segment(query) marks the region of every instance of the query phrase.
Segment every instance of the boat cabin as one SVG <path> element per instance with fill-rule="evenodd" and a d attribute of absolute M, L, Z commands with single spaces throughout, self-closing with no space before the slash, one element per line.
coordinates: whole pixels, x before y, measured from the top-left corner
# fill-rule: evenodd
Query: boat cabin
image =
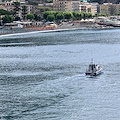
<path fill-rule="evenodd" d="M 89 65 L 88 69 L 87 69 L 85 74 L 89 76 L 94 76 L 98 75 L 102 73 L 102 67 L 99 66 L 99 65 L 93 63 L 89 64 Z"/>
<path fill-rule="evenodd" d="M 89 67 L 88 71 L 96 71 L 96 65 L 94 64 L 90 64 Z"/>

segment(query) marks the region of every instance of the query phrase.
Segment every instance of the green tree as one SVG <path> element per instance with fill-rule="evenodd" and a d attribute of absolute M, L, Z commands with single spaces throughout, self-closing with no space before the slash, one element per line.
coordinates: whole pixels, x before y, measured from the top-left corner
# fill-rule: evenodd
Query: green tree
<path fill-rule="evenodd" d="M 19 16 L 16 16 L 14 20 L 16 21 L 20 21 L 21 20 Z"/>
<path fill-rule="evenodd" d="M 39 21 L 43 19 L 42 18 L 41 15 L 34 14 L 34 19 L 35 21 Z"/>
<path fill-rule="evenodd" d="M 35 12 L 37 14 L 41 14 L 46 11 L 51 11 L 53 10 L 49 7 L 38 7 Z"/>
<path fill-rule="evenodd" d="M 82 18 L 85 20 L 87 16 L 85 12 L 82 13 Z"/>
<path fill-rule="evenodd" d="M 77 14 L 78 13 L 73 11 L 72 13 L 75 21 L 77 15 Z"/>
<path fill-rule="evenodd" d="M 64 19 L 64 16 L 62 12 L 57 12 L 56 14 L 56 18 L 55 18 L 57 23 L 60 24 L 60 21 Z"/>
<path fill-rule="evenodd" d="M 27 19 L 32 20 L 34 19 L 34 15 L 32 14 L 27 14 Z"/>
<path fill-rule="evenodd" d="M 3 25 L 5 23 L 9 23 L 13 22 L 14 18 L 13 17 L 9 15 L 5 15 L 2 19 L 3 21 Z"/>
<path fill-rule="evenodd" d="M 56 13 L 55 11 L 46 11 L 44 12 L 43 13 L 43 19 L 46 19 L 47 21 L 47 16 L 50 15 L 54 15 L 55 17 Z"/>
<path fill-rule="evenodd" d="M 109 16 L 106 14 L 101 14 L 103 13 L 99 14 L 99 16 Z"/>
<path fill-rule="evenodd" d="M 43 11 L 43 19 L 47 19 L 47 16 L 51 14 L 50 13 L 49 11 L 45 11 L 44 13 Z"/>
<path fill-rule="evenodd" d="M 51 21 L 50 22 L 55 20 L 55 16 L 53 15 L 48 15 L 47 17 L 47 21 Z"/>
<path fill-rule="evenodd" d="M 92 18 L 93 17 L 92 13 L 87 13 L 87 18 Z"/>
<path fill-rule="evenodd" d="M 100 15 L 97 13 L 93 16 L 98 17 Z"/>
<path fill-rule="evenodd" d="M 81 20 L 83 18 L 83 14 L 81 13 L 79 13 L 79 19 Z"/>
<path fill-rule="evenodd" d="M 74 20 L 78 20 L 79 18 L 79 13 L 77 12 L 72 12 L 74 19 Z"/>
<path fill-rule="evenodd" d="M 14 17 L 19 16 L 20 6 L 20 2 L 13 2 L 13 7 L 14 5 L 13 11 L 13 15 Z"/>
<path fill-rule="evenodd" d="M 52 3 L 54 1 L 52 0 L 46 0 L 47 3 Z"/>
<path fill-rule="evenodd" d="M 27 11 L 27 6 L 23 5 L 25 6 L 22 6 L 22 15 L 24 21 L 26 19 Z"/>
<path fill-rule="evenodd" d="M 64 12 L 64 18 L 68 20 L 73 18 L 73 16 L 72 12 Z"/>
<path fill-rule="evenodd" d="M 64 19 L 64 15 L 62 13 L 58 13 L 56 16 L 57 21 L 58 20 L 60 20 Z"/>
<path fill-rule="evenodd" d="M 1 9 L 0 10 L 0 15 L 11 15 L 12 13 L 8 11 Z"/>
<path fill-rule="evenodd" d="M 38 6 L 38 3 L 36 1 L 28 0 L 28 4 L 31 5 Z"/>

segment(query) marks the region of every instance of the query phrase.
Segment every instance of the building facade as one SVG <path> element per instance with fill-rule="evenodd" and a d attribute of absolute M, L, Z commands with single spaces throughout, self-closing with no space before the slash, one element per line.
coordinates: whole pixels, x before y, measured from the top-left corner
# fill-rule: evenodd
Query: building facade
<path fill-rule="evenodd" d="M 3 9 L 9 11 L 13 11 L 14 7 L 13 3 L 16 2 L 15 0 L 14 1 L 8 2 L 9 1 L 5 2 L 0 1 L 0 9 Z M 32 13 L 31 12 L 31 6 L 30 5 L 26 5 L 25 1 L 21 0 L 19 1 L 20 3 L 20 9 L 17 15 L 17 17 L 18 15 L 21 19 L 23 15 L 22 16 L 22 12 L 23 6 L 26 6 L 26 14 Z"/>
<path fill-rule="evenodd" d="M 83 12 L 91 12 L 93 15 L 97 13 L 97 9 L 98 3 L 91 3 L 87 2 L 90 0 L 53 0 L 53 7 L 54 11 L 68 11 Z"/>
<path fill-rule="evenodd" d="M 72 1 L 72 11 L 76 12 L 80 12 L 80 1 L 77 0 L 75 1 L 76 0 Z"/>
<path fill-rule="evenodd" d="M 119 4 L 105 3 L 101 5 L 100 6 L 100 13 L 102 14 L 106 14 L 110 16 L 111 15 L 113 15 L 120 14 L 120 4 Z"/>
<path fill-rule="evenodd" d="M 53 7 L 54 11 L 72 11 L 72 1 L 70 0 L 53 0 Z"/>

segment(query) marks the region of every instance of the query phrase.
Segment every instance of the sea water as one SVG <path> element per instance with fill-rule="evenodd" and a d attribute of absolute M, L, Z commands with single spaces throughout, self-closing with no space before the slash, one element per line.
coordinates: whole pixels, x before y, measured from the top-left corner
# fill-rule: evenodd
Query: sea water
<path fill-rule="evenodd" d="M 82 30 L 64 31 L 58 32 L 40 33 L 40 32 L 28 34 L 13 35 L 0 37 L 0 119 L 3 120 L 120 120 L 120 29 L 114 29 L 98 30 L 94 29 L 92 30 Z M 101 65 L 103 69 L 103 74 L 100 75 L 93 78 L 89 78 L 85 76 L 85 72 L 88 66 L 91 61 L 91 57 L 95 63 Z"/>

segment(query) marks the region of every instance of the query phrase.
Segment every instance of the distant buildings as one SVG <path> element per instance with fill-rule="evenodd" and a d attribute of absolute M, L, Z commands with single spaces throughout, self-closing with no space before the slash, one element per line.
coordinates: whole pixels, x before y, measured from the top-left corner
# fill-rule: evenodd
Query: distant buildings
<path fill-rule="evenodd" d="M 23 6 L 26 6 L 27 10 L 27 14 L 32 13 L 34 14 L 39 7 L 49 7 L 51 8 L 55 11 L 67 11 L 84 12 L 89 12 L 93 14 L 94 16 L 97 13 L 105 14 L 110 15 L 120 14 L 120 4 L 105 3 L 100 5 L 97 3 L 90 3 L 90 0 L 53 0 L 53 3 L 50 3 L 38 4 L 38 6 L 30 5 L 29 6 L 25 0 L 15 0 L 2 2 L 2 0 L 0 0 L 0 9 L 3 9 L 8 11 L 12 11 L 13 9 L 13 2 L 20 2 L 20 6 L 22 10 Z M 20 9 L 19 13 L 19 17 L 23 18 L 22 17 L 22 12 Z"/>
<path fill-rule="evenodd" d="M 12 2 L 4 2 L 0 1 L 0 9 L 5 9 L 3 10 L 11 11 L 12 9 Z"/>
<path fill-rule="evenodd" d="M 115 15 L 120 14 L 120 4 L 119 4 L 105 3 L 101 5 L 100 6 L 100 13 L 102 14 L 106 14 L 110 16 L 111 15 Z"/>
<path fill-rule="evenodd" d="M 100 5 L 97 3 L 90 3 L 90 0 L 53 0 L 53 7 L 55 11 L 68 11 L 83 12 L 90 12 L 94 15 L 97 13 L 105 14 L 109 15 L 113 15 L 120 14 L 120 4 L 105 3 Z"/>
<path fill-rule="evenodd" d="M 53 0 L 53 9 L 56 11 L 72 11 L 72 1 L 71 0 L 65 1 L 67 0 Z"/>
<path fill-rule="evenodd" d="M 80 2 L 80 12 L 89 12 L 93 14 L 94 15 L 98 12 L 97 9 L 98 3 L 90 3 L 86 1 L 82 2 Z"/>
<path fill-rule="evenodd" d="M 9 11 L 13 11 L 14 8 L 13 3 L 14 2 L 20 2 L 20 10 L 18 14 L 19 17 L 22 18 L 22 10 L 23 6 L 26 6 L 26 14 L 32 13 L 31 12 L 31 5 L 27 5 L 25 1 L 23 0 L 16 0 L 18 1 L 14 0 L 9 2 L 10 1 L 5 2 L 7 1 L 3 2 L 0 0 L 0 9 L 3 9 Z"/>
<path fill-rule="evenodd" d="M 91 12 L 93 15 L 97 13 L 97 9 L 98 3 L 91 3 L 87 2 L 91 0 L 53 0 L 53 7 L 55 11 L 68 11 L 83 12 Z"/>

